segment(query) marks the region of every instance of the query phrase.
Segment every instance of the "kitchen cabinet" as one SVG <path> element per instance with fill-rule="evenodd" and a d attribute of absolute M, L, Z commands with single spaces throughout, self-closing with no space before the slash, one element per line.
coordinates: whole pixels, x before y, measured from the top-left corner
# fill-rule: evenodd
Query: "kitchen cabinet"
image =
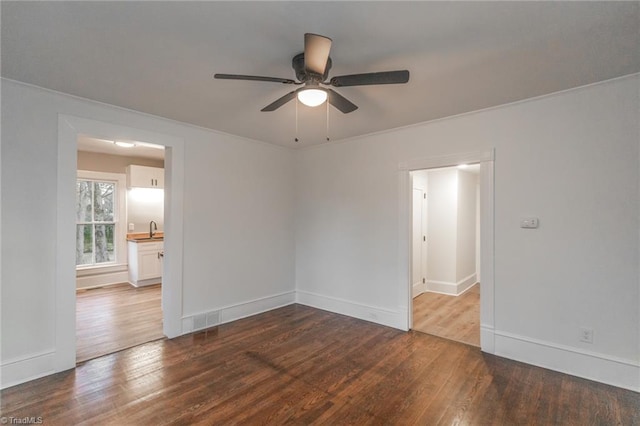
<path fill-rule="evenodd" d="M 164 169 L 161 168 L 133 165 L 128 166 L 126 171 L 127 179 L 127 188 L 156 188 L 160 189 L 164 188 Z"/>
<path fill-rule="evenodd" d="M 129 271 L 129 283 L 137 287 L 160 283 L 162 275 L 163 243 L 162 241 L 147 240 L 143 241 L 128 241 Z"/>

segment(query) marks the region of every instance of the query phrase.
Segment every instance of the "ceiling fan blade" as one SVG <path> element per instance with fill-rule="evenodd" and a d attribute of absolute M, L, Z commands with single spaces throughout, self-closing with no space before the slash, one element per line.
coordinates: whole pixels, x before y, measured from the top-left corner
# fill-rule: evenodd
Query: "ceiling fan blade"
<path fill-rule="evenodd" d="M 288 84 L 296 84 L 295 80 L 289 79 L 278 78 L 272 77 L 254 76 L 248 75 L 223 74 L 215 74 L 214 78 L 218 79 L 241 80 L 261 81 L 266 82 L 272 82 Z"/>
<path fill-rule="evenodd" d="M 272 103 L 268 105 L 261 110 L 263 112 L 269 112 L 274 111 L 282 106 L 296 97 L 297 89 L 296 91 L 292 91 L 278 99 Z"/>
<path fill-rule="evenodd" d="M 305 69 L 315 74 L 324 75 L 331 47 L 332 41 L 330 38 L 319 35 L 309 33 L 305 33 L 305 40 L 304 56 L 305 64 Z"/>
<path fill-rule="evenodd" d="M 328 100 L 330 104 L 339 110 L 343 113 L 349 113 L 354 111 L 359 108 L 350 101 L 338 93 L 330 89 L 326 89 L 328 93 Z"/>
<path fill-rule="evenodd" d="M 330 83 L 332 86 L 339 87 L 369 85 L 392 84 L 401 84 L 409 82 L 409 70 L 400 70 L 398 71 L 376 72 L 372 73 L 356 74 L 350 75 L 338 76 L 331 78 Z"/>

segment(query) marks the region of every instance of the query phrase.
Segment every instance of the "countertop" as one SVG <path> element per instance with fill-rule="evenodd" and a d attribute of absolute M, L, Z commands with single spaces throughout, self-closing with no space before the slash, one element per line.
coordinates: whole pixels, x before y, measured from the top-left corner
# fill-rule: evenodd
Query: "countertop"
<path fill-rule="evenodd" d="M 163 242 L 164 233 L 162 231 L 154 232 L 154 238 L 149 238 L 149 232 L 143 233 L 128 233 L 126 238 L 128 242 L 129 241 L 137 243 L 156 242 Z"/>

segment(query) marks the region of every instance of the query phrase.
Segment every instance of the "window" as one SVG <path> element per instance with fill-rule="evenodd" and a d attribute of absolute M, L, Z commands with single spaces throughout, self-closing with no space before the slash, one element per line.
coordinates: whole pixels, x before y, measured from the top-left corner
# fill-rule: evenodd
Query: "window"
<path fill-rule="evenodd" d="M 122 179 L 119 175 L 93 172 L 85 172 L 79 171 L 76 186 L 76 267 L 81 268 L 114 265 L 126 255 L 120 243 L 126 238 L 122 233 L 121 220 L 124 220 L 123 208 L 124 200 L 121 195 L 124 191 Z"/>

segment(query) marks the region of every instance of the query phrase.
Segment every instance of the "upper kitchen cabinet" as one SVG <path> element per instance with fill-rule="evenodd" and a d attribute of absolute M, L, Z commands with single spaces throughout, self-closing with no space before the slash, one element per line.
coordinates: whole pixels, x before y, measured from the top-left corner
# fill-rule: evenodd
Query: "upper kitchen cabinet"
<path fill-rule="evenodd" d="M 164 169 L 160 168 L 134 165 L 127 166 L 127 188 L 164 188 Z"/>

